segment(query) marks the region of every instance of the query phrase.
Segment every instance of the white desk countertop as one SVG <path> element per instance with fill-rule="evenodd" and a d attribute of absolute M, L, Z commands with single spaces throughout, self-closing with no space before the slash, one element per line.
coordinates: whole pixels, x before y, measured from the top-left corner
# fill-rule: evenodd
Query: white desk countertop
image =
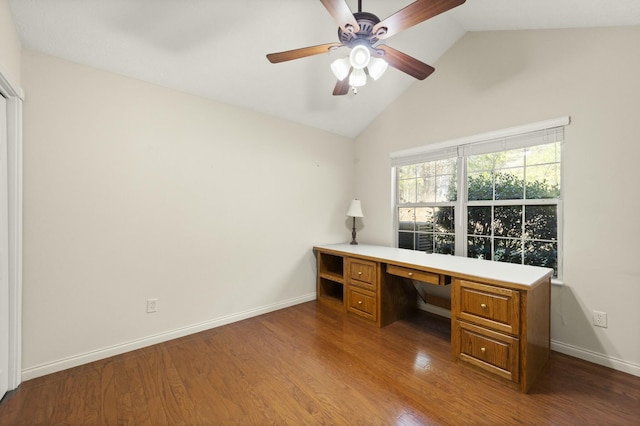
<path fill-rule="evenodd" d="M 477 278 L 481 280 L 487 280 L 507 283 L 526 288 L 530 287 L 550 278 L 553 274 L 553 269 L 549 268 L 500 262 L 456 256 L 439 254 L 430 254 L 420 251 L 365 244 L 353 245 L 345 244 L 318 245 L 314 248 L 343 253 L 347 255 L 359 256 L 373 259 L 385 263 L 403 264 L 409 267 L 422 268 L 459 278 Z"/>

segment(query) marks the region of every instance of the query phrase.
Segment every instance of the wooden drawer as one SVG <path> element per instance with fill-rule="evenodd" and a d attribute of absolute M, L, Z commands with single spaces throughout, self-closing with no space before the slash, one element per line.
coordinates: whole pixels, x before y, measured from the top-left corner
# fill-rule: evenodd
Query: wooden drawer
<path fill-rule="evenodd" d="M 350 284 L 365 288 L 371 291 L 377 292 L 376 283 L 376 263 L 357 259 L 349 259 L 348 266 L 348 274 Z"/>
<path fill-rule="evenodd" d="M 421 271 L 409 268 L 405 268 L 389 264 L 387 266 L 387 273 L 398 276 L 436 285 L 445 285 L 445 279 L 438 274 Z"/>
<path fill-rule="evenodd" d="M 489 285 L 462 280 L 456 280 L 455 284 L 460 286 L 454 293 L 460 299 L 453 302 L 459 304 L 456 310 L 457 318 L 495 330 L 514 335 L 518 335 L 520 331 L 520 296 L 518 291 Z"/>
<path fill-rule="evenodd" d="M 353 313 L 373 321 L 377 321 L 377 306 L 376 302 L 377 296 L 373 293 L 355 288 L 349 288 L 348 293 L 348 310 Z"/>
<path fill-rule="evenodd" d="M 460 321 L 457 321 L 456 327 L 457 339 L 459 343 L 459 348 L 455 348 L 459 360 L 492 373 L 496 375 L 514 382 L 519 382 L 519 340 L 513 337 Z"/>

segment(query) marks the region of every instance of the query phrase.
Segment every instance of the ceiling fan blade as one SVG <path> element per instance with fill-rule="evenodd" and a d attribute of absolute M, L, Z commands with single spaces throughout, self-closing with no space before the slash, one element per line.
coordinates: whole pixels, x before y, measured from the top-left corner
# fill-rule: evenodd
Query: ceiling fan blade
<path fill-rule="evenodd" d="M 357 33 L 360 29 L 358 24 L 354 16 L 349 7 L 344 0 L 321 0 L 321 2 L 343 31 Z"/>
<path fill-rule="evenodd" d="M 379 45 L 375 49 L 384 51 L 384 55 L 375 55 L 382 58 L 391 66 L 414 77 L 415 79 L 423 80 L 436 70 L 433 67 L 397 50 L 385 45 Z"/>
<path fill-rule="evenodd" d="M 347 77 L 342 80 L 337 80 L 337 82 L 332 95 L 337 96 L 346 95 L 348 92 L 350 87 L 348 77 Z"/>
<path fill-rule="evenodd" d="M 342 43 L 336 42 L 313 46 L 298 49 L 268 54 L 266 55 L 268 60 L 272 63 L 277 63 L 306 57 L 326 53 L 328 53 L 331 48 L 342 46 Z"/>
<path fill-rule="evenodd" d="M 430 18 L 463 4 L 467 0 L 417 0 L 394 14 L 375 25 L 372 32 L 379 39 L 386 39 L 404 30 L 422 22 Z"/>

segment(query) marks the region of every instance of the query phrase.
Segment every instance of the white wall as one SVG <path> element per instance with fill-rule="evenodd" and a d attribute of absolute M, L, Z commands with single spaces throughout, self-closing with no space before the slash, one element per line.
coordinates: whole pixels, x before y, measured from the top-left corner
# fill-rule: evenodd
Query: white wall
<path fill-rule="evenodd" d="M 23 372 L 26 379 L 157 341 L 315 298 L 315 259 L 310 248 L 315 244 L 339 242 L 349 238 L 344 215 L 353 194 L 353 140 L 33 52 L 23 50 L 22 79 L 26 95 L 24 106 L 24 263 Z M 158 298 L 158 313 L 146 314 L 146 298 Z"/>
<path fill-rule="evenodd" d="M 640 58 L 634 54 L 640 38 L 639 28 L 469 33 L 436 64 L 436 74 L 414 85 L 356 140 L 355 189 L 353 193 L 353 143 L 347 139 L 28 51 L 16 60 L 15 43 L 0 46 L 0 63 L 25 89 L 24 360 L 26 379 L 150 342 L 224 322 L 314 296 L 313 244 L 336 242 L 349 238 L 343 214 L 353 194 L 362 199 L 366 217 L 358 238 L 362 242 L 392 244 L 390 157 L 392 151 L 567 115 L 573 117 L 565 141 L 565 287 L 553 288 L 552 337 L 555 349 L 638 374 L 640 362 L 639 313 L 640 290 L 639 249 L 633 238 L 639 233 L 637 193 L 640 121 L 636 117 L 640 102 Z M 595 329 L 590 324 L 590 310 L 608 311 L 609 329 Z M 145 302 L 150 296 L 159 298 L 159 313 L 145 314 Z M 8 17 L 5 0 L 0 0 L 0 20 Z M 5 40 L 5 25 L 0 25 L 0 40 Z"/>
<path fill-rule="evenodd" d="M 391 183 L 389 152 L 569 115 L 573 121 L 566 129 L 564 149 L 564 256 L 565 286 L 552 289 L 552 340 L 554 349 L 640 375 L 640 261 L 640 233 L 638 185 L 640 181 L 640 119 L 640 56 L 636 53 L 640 42 L 640 28 L 630 28 L 468 33 L 435 64 L 436 72 L 424 82 L 417 82 L 375 121 L 356 141 L 356 189 L 366 210 L 365 229 L 358 234 L 363 242 L 392 244 Z M 592 327 L 591 310 L 608 312 L 608 329 Z"/>
<path fill-rule="evenodd" d="M 0 0 L 0 69 L 4 75 L 15 88 L 20 87 L 21 82 L 20 79 L 20 44 L 18 36 L 16 32 L 10 8 L 7 0 Z"/>

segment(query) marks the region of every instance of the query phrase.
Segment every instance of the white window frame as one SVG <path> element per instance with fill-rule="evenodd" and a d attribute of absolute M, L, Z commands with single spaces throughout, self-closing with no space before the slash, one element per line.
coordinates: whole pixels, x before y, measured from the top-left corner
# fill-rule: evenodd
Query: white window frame
<path fill-rule="evenodd" d="M 391 198 L 393 240 L 396 247 L 398 246 L 398 195 L 397 168 L 404 165 L 414 164 L 447 158 L 458 157 L 458 182 L 467 182 L 467 168 L 463 159 L 467 156 L 479 153 L 500 151 L 555 142 L 561 142 L 561 148 L 564 140 L 564 127 L 570 124 L 570 116 L 558 118 L 500 130 L 458 139 L 441 142 L 391 153 L 392 200 Z M 467 202 L 466 185 L 459 185 L 455 205 L 455 255 L 467 256 L 467 232 L 466 221 L 468 205 L 495 205 L 495 201 L 475 201 Z M 501 200 L 499 205 L 556 204 L 558 211 L 557 237 L 558 251 L 558 277 L 552 280 L 554 284 L 562 284 L 563 264 L 563 189 L 559 198 L 539 201 L 525 200 Z M 564 174 L 563 157 L 561 155 L 561 174 Z"/>

